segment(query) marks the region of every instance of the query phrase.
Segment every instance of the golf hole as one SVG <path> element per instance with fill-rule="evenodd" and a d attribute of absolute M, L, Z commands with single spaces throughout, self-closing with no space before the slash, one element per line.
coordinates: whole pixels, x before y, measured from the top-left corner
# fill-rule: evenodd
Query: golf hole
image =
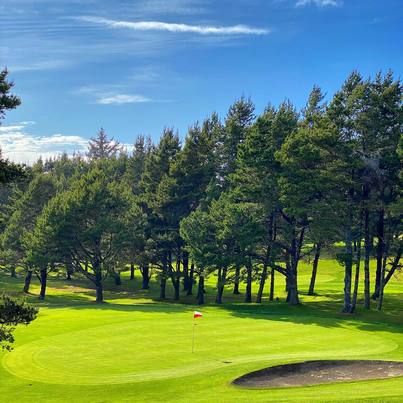
<path fill-rule="evenodd" d="M 246 374 L 234 380 L 233 384 L 246 388 L 266 388 L 289 387 L 313 385 L 340 382 L 347 382 L 376 379 L 382 379 L 403 376 L 403 362 L 368 360 L 319 360 L 317 361 L 311 361 L 273 366 Z"/>

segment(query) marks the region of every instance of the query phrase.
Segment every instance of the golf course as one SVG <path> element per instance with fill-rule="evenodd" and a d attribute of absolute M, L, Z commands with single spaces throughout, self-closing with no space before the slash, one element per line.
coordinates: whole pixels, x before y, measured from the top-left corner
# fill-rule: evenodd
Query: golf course
<path fill-rule="evenodd" d="M 402 1 L 392 0 L 387 5 L 363 0 L 232 0 L 114 0 L 14 0 L 0 9 L 0 61 L 0 114 L 0 403 L 100 403 L 143 402 L 147 403 L 352 402 L 403 402 L 403 92 L 401 46 Z"/>
<path fill-rule="evenodd" d="M 95 292 L 86 279 L 67 281 L 63 278 L 53 277 L 49 279 L 47 301 L 38 303 L 39 284 L 33 283 L 27 300 L 40 307 L 38 318 L 28 326 L 18 326 L 15 333 L 14 351 L 1 353 L 0 382 L 0 397 L 6 402 L 69 401 L 105 402 L 140 401 L 210 402 L 289 401 L 403 401 L 403 377 L 366 381 L 334 383 L 313 386 L 263 389 L 241 388 L 232 384 L 233 380 L 249 372 L 280 364 L 316 360 L 334 359 L 403 361 L 403 282 L 394 277 L 385 290 L 384 312 L 359 310 L 353 315 L 341 313 L 343 269 L 335 260 L 324 259 L 319 264 L 315 297 L 304 295 L 310 280 L 310 265 L 301 262 L 300 280 L 301 306 L 290 306 L 285 303 L 284 283 L 280 277 L 275 287 L 279 301 L 267 302 L 265 296 L 262 304 L 243 304 L 241 296 L 233 296 L 231 286 L 224 291 L 224 305 L 218 306 L 213 303 L 215 279 L 211 277 L 206 287 L 206 305 L 202 307 L 193 306 L 194 297 L 185 297 L 181 303 L 174 303 L 170 294 L 164 302 L 158 301 L 158 283 L 151 281 L 149 290 L 141 290 L 140 275 L 131 280 L 123 273 L 121 287 L 107 281 L 105 288 L 105 304 L 97 304 L 93 302 Z M 0 278 L 0 288 L 16 296 L 20 294 L 24 277 L 11 278 L 4 273 Z M 200 310 L 204 315 L 197 319 L 195 331 L 195 352 L 191 353 L 193 317 L 194 309 Z"/>

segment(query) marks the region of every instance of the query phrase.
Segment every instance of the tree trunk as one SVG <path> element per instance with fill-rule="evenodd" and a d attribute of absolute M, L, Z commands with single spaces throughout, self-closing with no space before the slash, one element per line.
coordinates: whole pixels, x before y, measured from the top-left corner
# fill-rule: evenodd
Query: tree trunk
<path fill-rule="evenodd" d="M 355 273 L 354 286 L 353 293 L 352 302 L 350 310 L 350 313 L 354 313 L 354 312 L 356 308 L 358 293 L 359 279 L 360 273 L 361 253 L 361 234 L 360 237 L 357 243 L 356 256 L 356 264 Z"/>
<path fill-rule="evenodd" d="M 174 289 L 174 300 L 177 301 L 180 299 L 180 283 L 179 279 L 175 277 L 175 278 L 172 279 L 172 281 Z"/>
<path fill-rule="evenodd" d="M 291 263 L 290 254 L 287 250 L 285 253 L 285 258 L 286 272 L 289 273 L 290 273 L 292 269 L 291 267 Z M 290 280 L 289 279 L 289 275 L 286 275 L 285 278 L 285 291 L 287 295 L 286 298 L 286 302 L 289 302 L 289 284 Z"/>
<path fill-rule="evenodd" d="M 266 246 L 266 250 L 263 268 L 256 300 L 257 303 L 261 303 L 268 272 L 268 265 L 271 260 L 271 254 L 273 242 L 275 241 L 276 233 L 274 218 L 274 213 L 272 213 L 269 220 L 268 227 L 268 245 Z"/>
<path fill-rule="evenodd" d="M 240 294 L 239 288 L 240 278 L 240 267 L 237 265 L 235 269 L 235 274 L 234 285 L 233 294 L 238 295 Z"/>
<path fill-rule="evenodd" d="M 199 276 L 198 290 L 197 297 L 198 303 L 199 305 L 203 305 L 205 303 L 204 294 L 204 276 L 205 275 L 201 274 Z"/>
<path fill-rule="evenodd" d="M 385 287 L 393 275 L 395 271 L 399 265 L 399 261 L 400 261 L 403 250 L 402 246 L 400 246 L 397 252 L 390 269 L 387 275 L 386 276 L 383 280 L 383 287 Z M 379 298 L 380 291 L 379 287 L 377 290 L 376 288 L 374 295 L 376 294 Z M 386 266 L 385 268 L 385 275 L 386 273 Z"/>
<path fill-rule="evenodd" d="M 142 282 L 142 289 L 149 289 L 149 282 L 150 278 L 149 271 L 149 266 L 150 265 L 146 264 L 141 268 Z"/>
<path fill-rule="evenodd" d="M 379 297 L 380 284 L 381 280 L 381 276 L 383 260 L 384 240 L 384 211 L 382 208 L 379 212 L 379 215 L 377 229 L 377 235 L 378 241 L 376 251 L 377 266 L 376 270 L 376 274 L 375 291 L 372 296 L 372 299 L 375 300 Z"/>
<path fill-rule="evenodd" d="M 47 282 L 47 268 L 45 267 L 40 270 L 40 281 L 41 285 L 39 299 L 44 300 L 45 298 Z"/>
<path fill-rule="evenodd" d="M 300 304 L 298 292 L 297 275 L 297 271 L 296 262 L 291 263 L 291 269 L 289 274 L 286 278 L 288 285 L 287 302 L 291 305 L 298 305 Z"/>
<path fill-rule="evenodd" d="M 120 286 L 121 285 L 121 281 L 120 272 L 115 272 L 117 271 L 113 270 L 113 274 L 115 283 L 116 286 Z"/>
<path fill-rule="evenodd" d="M 96 297 L 96 302 L 99 303 L 103 303 L 103 288 L 102 284 L 101 275 L 100 273 L 97 273 L 95 276 Z"/>
<path fill-rule="evenodd" d="M 174 289 L 174 300 L 177 301 L 180 299 L 180 274 L 180 263 L 181 265 L 180 258 L 180 252 L 177 253 L 176 262 L 176 269 L 174 273 L 172 273 L 172 281 Z"/>
<path fill-rule="evenodd" d="M 11 267 L 11 276 L 12 278 L 16 278 L 17 277 L 15 267 Z"/>
<path fill-rule="evenodd" d="M 395 257 L 390 270 L 389 271 L 384 281 L 383 286 L 385 287 L 393 275 L 395 271 L 399 265 L 399 263 L 403 250 L 403 248 L 401 247 L 400 247 Z"/>
<path fill-rule="evenodd" d="M 164 258 L 163 264 L 160 281 L 160 299 L 165 299 L 166 297 L 166 282 L 168 266 L 168 256 L 166 252 L 164 254 L 163 260 Z"/>
<path fill-rule="evenodd" d="M 194 282 L 194 267 L 195 269 L 193 262 L 191 265 L 189 277 L 189 285 L 186 296 L 187 295 L 192 295 L 193 288 Z"/>
<path fill-rule="evenodd" d="M 321 247 L 321 243 L 317 243 L 316 246 L 315 250 L 315 254 L 313 264 L 311 277 L 308 295 L 314 295 L 314 291 L 316 279 L 318 264 L 320 256 Z"/>
<path fill-rule="evenodd" d="M 287 269 L 288 273 L 286 277 L 287 295 L 287 301 L 292 305 L 298 305 L 300 304 L 298 292 L 298 267 L 300 256 L 300 254 L 304 238 L 305 230 L 304 226 L 300 231 L 298 238 L 296 237 L 295 228 L 294 231 L 294 236 L 291 242 L 291 250 L 288 257 L 292 259 L 289 261 Z"/>
<path fill-rule="evenodd" d="M 261 276 L 260 280 L 259 287 L 256 299 L 256 303 L 261 303 L 266 279 L 267 277 L 268 268 L 267 261 L 265 261 Z"/>
<path fill-rule="evenodd" d="M 381 311 L 382 309 L 384 293 L 385 275 L 386 268 L 387 254 L 385 250 L 385 255 L 383 259 L 382 269 L 381 272 L 379 288 L 378 307 L 377 306 L 378 311 Z"/>
<path fill-rule="evenodd" d="M 165 274 L 162 273 L 161 275 L 160 284 L 160 299 L 165 299 L 166 297 L 166 278 Z"/>
<path fill-rule="evenodd" d="M 183 277 L 184 275 L 183 284 L 183 291 L 188 291 L 190 284 L 189 285 L 190 280 L 189 275 L 189 256 L 188 252 L 184 251 L 183 254 Z"/>
<path fill-rule="evenodd" d="M 246 303 L 251 303 L 252 301 L 252 265 L 250 261 L 250 259 L 247 264 L 246 271 L 247 277 L 246 281 L 245 300 Z"/>
<path fill-rule="evenodd" d="M 384 297 L 385 279 L 386 268 L 387 264 L 388 254 L 389 256 L 390 243 L 389 236 L 386 243 L 385 241 L 384 243 L 384 247 L 383 251 L 384 255 L 383 257 L 381 275 L 379 289 L 379 291 L 378 311 L 382 310 L 383 301 Z"/>
<path fill-rule="evenodd" d="M 366 309 L 370 309 L 370 265 L 371 243 L 369 227 L 369 212 L 368 208 L 365 208 L 364 215 L 364 249 L 365 253 L 364 260 L 364 305 Z"/>
<path fill-rule="evenodd" d="M 130 268 L 130 280 L 134 280 L 135 278 L 134 274 L 135 272 L 135 268 L 133 263 L 131 263 Z"/>
<path fill-rule="evenodd" d="M 345 266 L 344 289 L 344 301 L 343 312 L 349 313 L 351 308 L 351 291 L 352 269 L 353 260 L 352 257 L 352 239 L 351 228 L 349 224 L 346 230 L 345 245 L 346 256 L 345 261 Z"/>
<path fill-rule="evenodd" d="M 216 301 L 214 301 L 218 304 L 222 304 L 222 300 L 223 292 L 225 287 L 227 272 L 227 268 L 223 268 L 225 269 L 219 269 L 218 275 L 217 290 Z"/>
<path fill-rule="evenodd" d="M 100 260 L 96 258 L 94 261 L 92 266 L 95 278 L 95 282 L 94 280 L 96 291 L 96 302 L 99 303 L 103 303 L 103 291 L 102 276 L 101 265 Z"/>
<path fill-rule="evenodd" d="M 289 285 L 287 299 L 290 305 L 299 305 L 300 303 L 298 294 L 297 283 L 297 279 L 295 275 L 291 273 L 291 277 L 289 279 Z"/>
<path fill-rule="evenodd" d="M 68 259 L 68 260 L 65 267 L 66 271 L 66 279 L 67 281 L 71 281 L 72 279 L 72 275 L 74 271 L 74 269 L 73 264 L 71 259 Z"/>
<path fill-rule="evenodd" d="M 24 283 L 23 292 L 25 293 L 29 293 L 29 291 L 32 275 L 32 271 L 30 270 L 28 270 L 26 274 Z"/>
<path fill-rule="evenodd" d="M 273 301 L 274 299 L 274 295 L 275 277 L 275 272 L 274 268 L 271 268 L 270 277 L 270 286 L 269 301 Z"/>

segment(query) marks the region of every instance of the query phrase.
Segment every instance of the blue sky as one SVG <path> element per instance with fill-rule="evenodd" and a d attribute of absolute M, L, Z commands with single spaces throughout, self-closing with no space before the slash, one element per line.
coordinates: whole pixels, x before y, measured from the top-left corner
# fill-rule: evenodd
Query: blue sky
<path fill-rule="evenodd" d="M 276 104 L 287 97 L 301 108 L 313 84 L 319 84 L 330 97 L 350 72 L 357 68 L 365 77 L 392 67 L 397 77 L 402 73 L 403 2 L 399 0 L 151 0 L 0 0 L 0 67 L 7 66 L 16 85 L 15 92 L 22 97 L 23 105 L 8 114 L 0 129 L 0 144 L 5 155 L 11 159 L 30 163 L 40 155 L 45 157 L 65 151 L 84 150 L 88 139 L 102 126 L 108 134 L 125 144 L 131 144 L 138 133 L 146 134 L 157 140 L 165 126 L 175 127 L 183 138 L 192 122 L 202 120 L 214 110 L 224 117 L 229 105 L 241 95 L 250 96 L 260 113 L 269 102 Z"/>

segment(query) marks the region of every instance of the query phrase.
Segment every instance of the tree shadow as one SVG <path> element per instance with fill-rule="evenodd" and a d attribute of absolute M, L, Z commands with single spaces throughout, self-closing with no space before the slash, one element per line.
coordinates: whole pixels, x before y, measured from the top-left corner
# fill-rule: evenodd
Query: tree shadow
<path fill-rule="evenodd" d="M 335 295 L 333 299 L 320 301 L 306 300 L 300 305 L 292 306 L 284 302 L 265 302 L 261 304 L 252 304 L 238 303 L 222 304 L 219 308 L 229 311 L 233 316 L 253 318 L 257 320 L 267 320 L 291 322 L 298 324 L 304 324 L 308 325 L 313 324 L 328 328 L 339 327 L 348 327 L 352 326 L 358 329 L 368 331 L 385 331 L 396 333 L 403 333 L 403 318 L 401 293 L 387 294 L 388 303 L 385 301 L 384 310 L 380 312 L 376 310 L 375 303 L 372 309 L 368 311 L 359 303 L 355 313 L 351 314 L 346 314 L 341 312 L 343 294 Z"/>
<path fill-rule="evenodd" d="M 313 296 L 308 296 L 301 291 L 302 304 L 297 306 L 291 306 L 282 299 L 270 302 L 265 298 L 261 304 L 243 302 L 244 295 L 233 295 L 229 286 L 225 291 L 223 304 L 218 305 L 214 303 L 215 295 L 215 287 L 211 284 L 206 284 L 206 306 L 218 308 L 227 311 L 234 317 L 289 322 L 300 324 L 316 324 L 327 328 L 352 326 L 360 330 L 375 331 L 387 331 L 395 333 L 403 333 L 403 309 L 402 294 L 385 292 L 384 310 L 380 313 L 376 309 L 376 302 L 372 301 L 372 310 L 366 312 L 360 299 L 357 308 L 355 314 L 348 314 L 340 313 L 344 295 L 331 287 Z M 180 301 L 173 301 L 173 289 L 167 283 L 167 298 L 163 300 L 158 298 L 159 284 L 154 278 L 150 282 L 150 289 L 146 290 L 141 289 L 141 278 L 137 277 L 133 280 L 125 279 L 122 285 L 118 286 L 110 278 L 105 282 L 104 293 L 105 303 L 95 303 L 95 291 L 89 281 L 83 278 L 74 278 L 70 281 L 55 275 L 49 278 L 49 292 L 44 301 L 39 300 L 37 295 L 31 294 L 25 296 L 26 300 L 40 307 L 53 308 L 114 310 L 119 311 L 151 311 L 173 313 L 180 311 L 192 310 L 197 306 L 195 295 L 187 296 L 182 292 Z M 23 277 L 13 278 L 0 274 L 0 287 L 14 295 L 20 296 L 25 295 L 21 291 L 23 283 Z"/>

